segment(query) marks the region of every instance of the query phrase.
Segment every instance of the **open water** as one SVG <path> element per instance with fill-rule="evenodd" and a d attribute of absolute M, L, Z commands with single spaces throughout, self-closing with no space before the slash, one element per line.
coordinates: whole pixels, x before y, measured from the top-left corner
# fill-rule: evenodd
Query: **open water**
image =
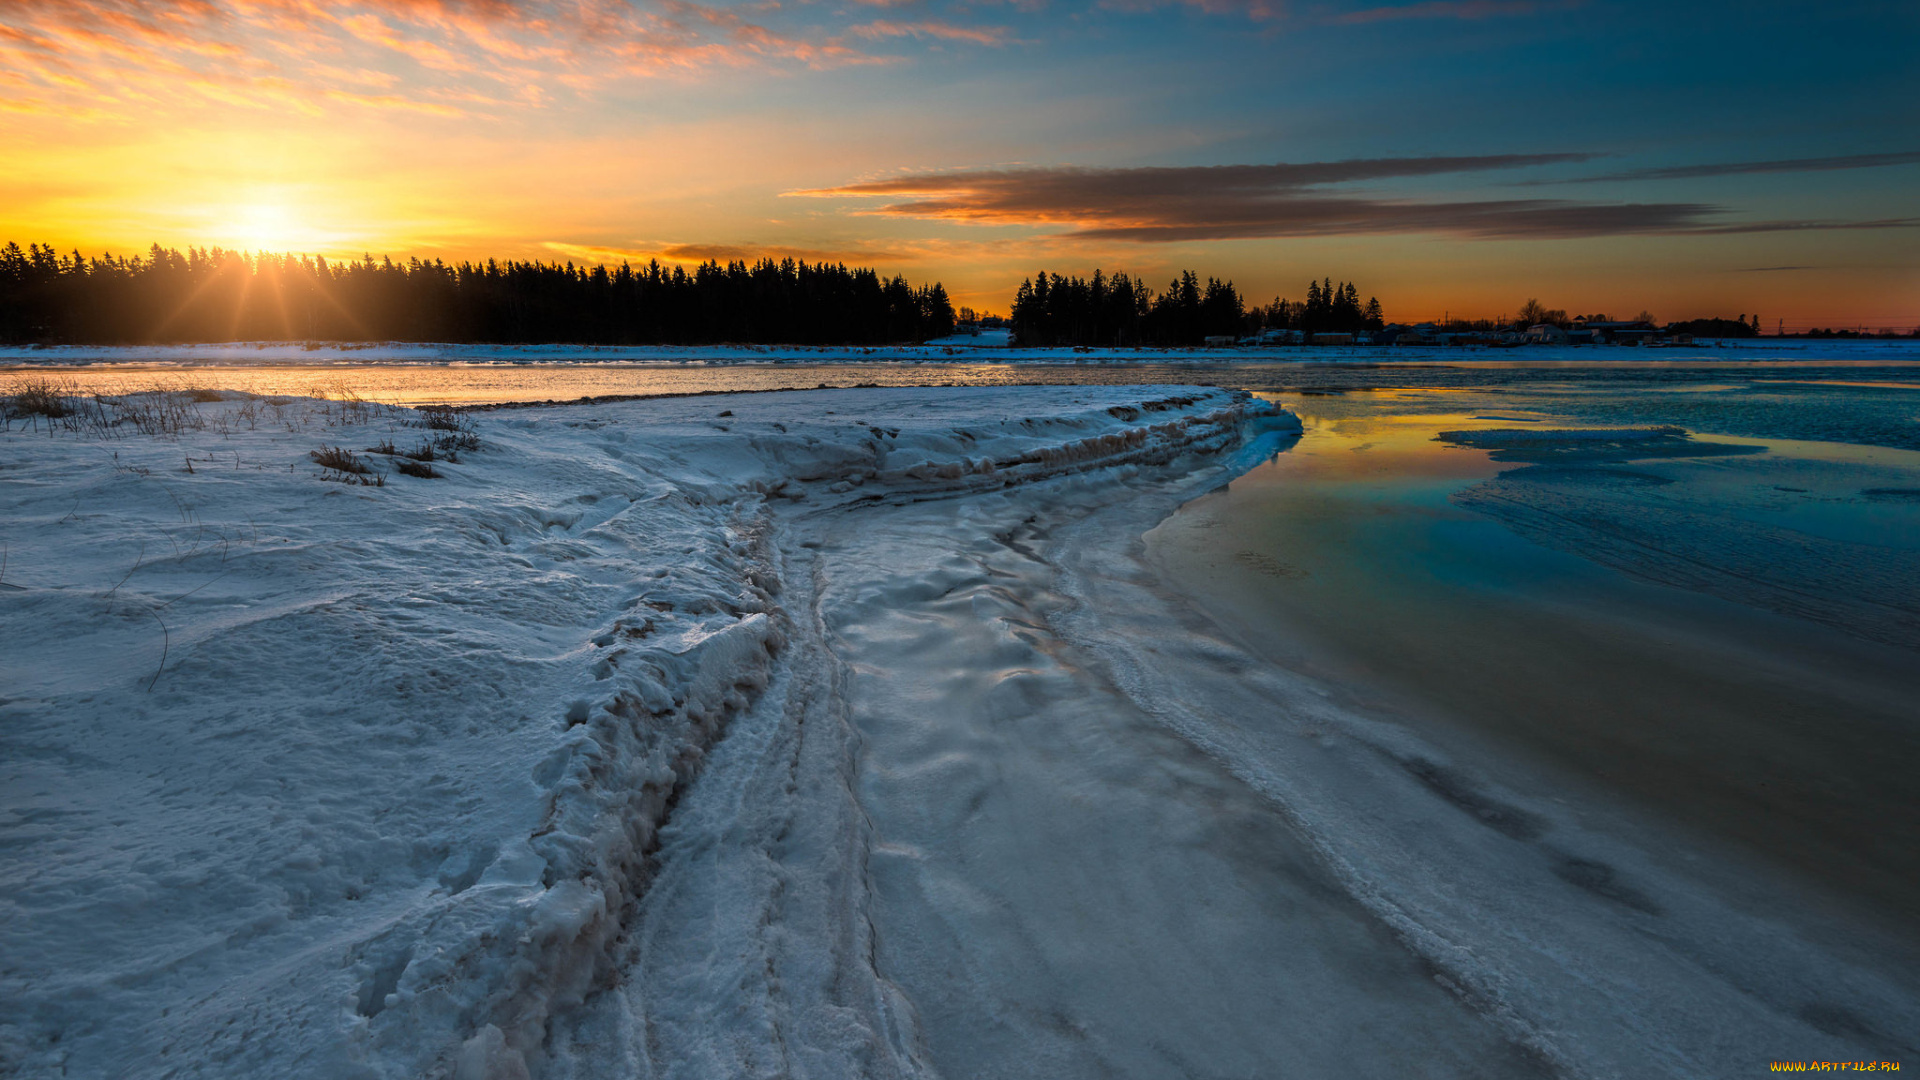
<path fill-rule="evenodd" d="M 1187 505 L 1147 537 L 1167 577 L 1280 663 L 1339 685 L 1356 707 L 1496 758 L 1514 754 L 1551 780 L 1649 813 L 1710 845 L 1734 845 L 1910 930 L 1920 919 L 1920 385 L 1908 377 L 1780 378 L 1708 373 L 1661 379 L 1592 373 L 1466 388 L 1410 388 L 1274 394 L 1305 421 L 1302 438 L 1221 490 Z"/>

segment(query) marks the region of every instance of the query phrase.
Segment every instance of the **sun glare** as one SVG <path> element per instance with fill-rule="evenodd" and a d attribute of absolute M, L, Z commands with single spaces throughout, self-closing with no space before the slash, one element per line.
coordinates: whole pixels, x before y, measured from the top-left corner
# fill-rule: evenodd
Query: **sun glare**
<path fill-rule="evenodd" d="M 287 207 L 279 204 L 248 204 L 234 208 L 230 227 L 237 245 L 246 250 L 259 251 L 288 252 L 297 247 L 302 230 Z"/>

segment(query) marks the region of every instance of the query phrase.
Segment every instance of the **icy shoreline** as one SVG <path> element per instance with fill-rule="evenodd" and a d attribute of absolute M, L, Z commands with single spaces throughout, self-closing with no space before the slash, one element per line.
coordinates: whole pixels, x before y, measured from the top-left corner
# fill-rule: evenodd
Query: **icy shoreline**
<path fill-rule="evenodd" d="M 617 401 L 468 413 L 478 439 L 426 480 L 397 472 L 428 414 L 354 402 L 172 395 L 195 418 L 155 436 L 15 421 L 0 439 L 0 912 L 0 1072 L 25 1076 L 664 1077 L 984 1077 L 1226 1074 L 1494 1076 L 1743 1075 L 1768 1057 L 1896 1056 L 1920 1009 L 1890 950 L 1866 958 L 1781 909 L 1775 890 L 1611 806 L 1530 795 L 1498 751 L 1450 755 L 1239 643 L 1148 560 L 1142 534 L 1299 432 L 1298 419 L 1242 392 L 1168 385 L 848 390 Z M 343 446 L 375 472 L 324 477 L 311 452 Z"/>
<path fill-rule="evenodd" d="M 390 474 L 381 488 L 322 482 L 310 450 L 413 438 L 406 411 L 290 400 L 195 403 L 207 428 L 111 439 L 21 427 L 0 438 L 8 560 L 0 596 L 5 669 L 7 953 L 0 1061 L 23 1074 L 130 1075 L 156 1059 L 191 1073 L 238 1075 L 264 1068 L 309 1075 L 510 1075 L 539 1059 L 550 1017 L 616 976 L 608 959 L 662 821 L 711 746 L 768 681 L 787 633 L 769 508 L 937 498 L 1222 449 L 1286 417 L 1241 394 L 1161 388 L 1082 388 L 1038 397 L 1017 391 L 841 391 L 516 411 L 481 424 L 483 446 L 430 481 Z"/>

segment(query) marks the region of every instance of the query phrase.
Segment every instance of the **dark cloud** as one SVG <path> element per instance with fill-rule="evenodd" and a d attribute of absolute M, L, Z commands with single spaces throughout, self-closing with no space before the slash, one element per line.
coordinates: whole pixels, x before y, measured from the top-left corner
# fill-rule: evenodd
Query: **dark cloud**
<path fill-rule="evenodd" d="M 1900 152 L 1748 162 L 1719 163 L 1631 170 L 1595 176 L 1546 181 L 1531 181 L 1531 183 L 1569 183 L 1682 179 L 1751 174 L 1851 170 L 1920 163 L 1920 151 Z"/>
<path fill-rule="evenodd" d="M 1321 163 L 1108 169 L 1066 167 L 941 171 L 790 193 L 795 195 L 893 199 L 863 214 L 993 224 L 1068 226 L 1065 237 L 1154 243 L 1209 240 L 1401 233 L 1445 234 L 1480 239 L 1572 238 L 1641 234 L 1710 234 L 1913 227 L 1920 219 L 1728 222 L 1726 207 L 1696 202 L 1604 203 L 1562 199 L 1439 200 L 1328 190 L 1328 185 L 1508 169 L 1589 160 L 1593 154 L 1554 154 L 1365 159 Z"/>
<path fill-rule="evenodd" d="M 1218 208 L 1185 208 L 1152 222 L 1089 226 L 1072 234 L 1087 238 L 1152 242 L 1397 233 L 1442 233 L 1480 239 L 1565 238 L 1692 231 L 1721 211 L 1710 205 L 1690 203 L 1644 204 L 1589 204 L 1558 200 L 1511 200 L 1421 203 L 1355 198 L 1312 198 L 1286 197 L 1255 201 L 1223 215 Z"/>
<path fill-rule="evenodd" d="M 1848 221 L 1822 220 L 1794 220 L 1735 223 L 1701 228 L 1693 231 L 1711 234 L 1852 230 L 1869 231 L 1920 227 L 1920 217 L 1909 217 Z"/>
<path fill-rule="evenodd" d="M 1498 170 L 1590 160 L 1597 155 L 1582 153 L 1359 159 L 1319 163 L 1103 169 L 1078 167 L 959 170 L 915 174 L 793 193 L 799 195 L 840 196 L 936 195 L 963 191 L 1008 200 L 1030 199 L 1053 206 L 1076 200 L 1088 206 L 1170 198 L 1225 197 L 1346 182 Z"/>
<path fill-rule="evenodd" d="M 1054 224 L 1072 226 L 1071 237 L 1149 242 L 1384 233 L 1441 233 L 1483 238 L 1571 237 L 1688 231 L 1711 227 L 1721 208 L 1699 203 L 1602 204 L 1550 199 L 1450 201 L 1384 198 L 1319 190 L 1329 184 L 1487 171 L 1587 160 L 1591 154 L 1553 154 L 1367 159 L 1319 163 L 1135 169 L 1039 168 L 924 173 L 795 193 L 802 195 L 900 199 L 866 212 L 879 215 L 996 224 Z"/>

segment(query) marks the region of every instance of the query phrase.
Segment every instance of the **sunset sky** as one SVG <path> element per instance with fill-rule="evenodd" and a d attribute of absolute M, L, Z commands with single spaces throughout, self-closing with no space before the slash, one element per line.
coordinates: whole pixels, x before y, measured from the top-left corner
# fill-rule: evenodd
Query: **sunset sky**
<path fill-rule="evenodd" d="M 640 0 L 9 0 L 0 9 L 0 238 L 130 254 L 152 243 L 455 260 L 490 256 L 602 262 L 776 256 L 845 261 L 945 283 L 958 301 L 1004 312 L 1018 280 L 1035 271 L 1129 270 L 1158 285 L 1181 266 L 1233 279 L 1253 301 L 1300 296 L 1309 275 L 1354 279 L 1396 318 L 1505 315 L 1534 295 L 1552 307 L 1676 318 L 1758 312 L 1766 324 L 1920 325 L 1920 9 L 1912 0 L 1653 4 L 1632 0 L 1187 0 L 763 0 L 745 3 Z"/>

